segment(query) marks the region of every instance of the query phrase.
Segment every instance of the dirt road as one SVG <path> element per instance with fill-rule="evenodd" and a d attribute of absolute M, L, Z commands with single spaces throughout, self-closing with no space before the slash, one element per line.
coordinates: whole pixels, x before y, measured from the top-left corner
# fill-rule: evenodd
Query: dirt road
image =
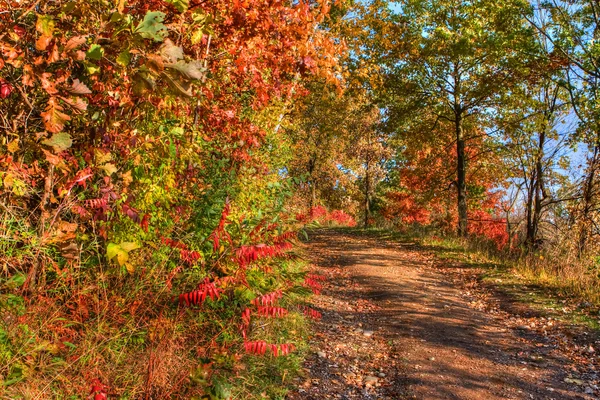
<path fill-rule="evenodd" d="M 328 277 L 323 293 L 315 298 L 313 305 L 323 313 L 323 319 L 315 325 L 316 332 L 311 344 L 312 351 L 297 389 L 289 395 L 289 399 L 483 399 L 594 399 L 598 391 L 591 382 L 598 377 L 590 377 L 588 382 L 570 378 L 570 362 L 551 339 L 526 326 L 514 326 L 521 316 L 505 311 L 490 311 L 503 303 L 490 298 L 491 305 L 480 305 L 474 299 L 478 289 L 471 279 L 462 279 L 472 273 L 459 266 L 449 267 L 436 260 L 432 253 L 411 243 L 393 243 L 345 232 L 322 230 L 312 233 L 306 250 L 317 272 Z M 554 324 L 541 317 L 540 323 Z"/>

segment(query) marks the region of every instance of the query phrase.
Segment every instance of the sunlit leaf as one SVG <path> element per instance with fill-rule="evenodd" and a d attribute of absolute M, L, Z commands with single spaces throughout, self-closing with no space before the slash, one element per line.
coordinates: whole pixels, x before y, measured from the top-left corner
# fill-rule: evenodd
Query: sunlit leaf
<path fill-rule="evenodd" d="M 49 139 L 42 141 L 43 144 L 51 147 L 58 153 L 63 151 L 71 147 L 73 142 L 71 137 L 68 133 L 64 132 L 56 133 Z"/>
<path fill-rule="evenodd" d="M 165 14 L 161 12 L 149 11 L 145 16 L 143 21 L 140 22 L 136 28 L 135 32 L 140 34 L 143 38 L 147 39 L 151 39 L 155 41 L 160 42 L 164 40 L 168 33 L 166 27 L 163 23 Z"/>
<path fill-rule="evenodd" d="M 101 46 L 97 44 L 92 44 L 86 53 L 86 57 L 89 59 L 94 60 L 101 60 L 104 54 L 104 50 Z"/>
<path fill-rule="evenodd" d="M 57 98 L 51 97 L 48 102 L 48 104 L 44 112 L 41 113 L 44 123 L 45 127 L 48 132 L 55 133 L 62 131 L 67 121 L 71 120 L 70 116 L 69 116 L 64 113 L 64 109 L 58 102 Z"/>

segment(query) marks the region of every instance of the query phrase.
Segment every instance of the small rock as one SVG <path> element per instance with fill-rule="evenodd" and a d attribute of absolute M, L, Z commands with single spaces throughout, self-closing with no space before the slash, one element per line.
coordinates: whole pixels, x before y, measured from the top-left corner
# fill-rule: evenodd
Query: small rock
<path fill-rule="evenodd" d="M 367 386 L 372 386 L 374 385 L 378 382 L 378 378 L 373 376 L 367 376 L 364 380 L 364 384 Z"/>
<path fill-rule="evenodd" d="M 430 357 L 429 360 L 431 361 L 435 361 L 435 357 Z"/>
<path fill-rule="evenodd" d="M 584 383 L 583 381 L 579 379 L 570 378 L 566 378 L 565 377 L 564 382 L 577 385 L 583 385 Z"/>
<path fill-rule="evenodd" d="M 373 331 L 368 330 L 364 330 L 366 331 L 363 331 L 363 336 L 367 337 L 371 337 L 373 335 Z"/>
<path fill-rule="evenodd" d="M 382 372 L 380 372 L 379 374 L 378 372 L 378 377 L 381 378 L 385 378 L 386 376 L 386 374 Z"/>
<path fill-rule="evenodd" d="M 595 353 L 595 350 L 591 345 L 586 349 L 587 353 L 591 354 Z"/>
<path fill-rule="evenodd" d="M 317 353 L 318 357 L 323 358 L 327 357 L 326 356 L 326 353 L 322 351 L 318 351 Z"/>
<path fill-rule="evenodd" d="M 590 387 L 586 387 L 584 390 L 584 393 L 592 395 L 593 393 L 594 395 L 594 390 Z"/>

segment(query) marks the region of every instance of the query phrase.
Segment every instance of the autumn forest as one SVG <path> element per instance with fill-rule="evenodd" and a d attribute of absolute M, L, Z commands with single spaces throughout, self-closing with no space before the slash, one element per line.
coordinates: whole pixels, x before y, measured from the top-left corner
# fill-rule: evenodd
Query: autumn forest
<path fill-rule="evenodd" d="M 593 0 L 103 0 L 76 1 L 0 0 L 0 399 L 419 399 L 590 398 L 600 394 L 599 360 L 600 342 L 600 100 L 600 4 Z M 478 328 L 501 332 L 503 339 L 488 337 L 480 349 L 464 345 L 485 334 L 468 331 L 477 320 Z M 502 360 L 482 355 L 491 348 Z M 509 342 L 521 343 L 517 349 L 502 347 Z M 377 325 L 384 314 L 389 324 Z"/>

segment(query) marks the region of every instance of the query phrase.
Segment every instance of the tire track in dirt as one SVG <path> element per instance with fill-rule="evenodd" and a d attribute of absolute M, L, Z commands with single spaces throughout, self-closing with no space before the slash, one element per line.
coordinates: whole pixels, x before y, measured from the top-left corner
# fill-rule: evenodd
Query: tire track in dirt
<path fill-rule="evenodd" d="M 328 276 L 328 281 L 321 295 L 315 297 L 313 305 L 323 313 L 323 319 L 315 325 L 315 334 L 311 343 L 313 352 L 307 360 L 303 377 L 298 380 L 298 389 L 289 394 L 288 399 L 479 399 L 486 400 L 515 399 L 595 399 L 594 395 L 577 391 L 565 383 L 567 360 L 540 337 L 528 331 L 526 338 L 519 330 L 508 327 L 504 318 L 474 307 L 465 295 L 466 289 L 451 275 L 456 272 L 441 268 L 433 255 L 413 244 L 386 242 L 370 237 L 332 230 L 319 230 L 312 233 L 306 250 L 318 273 Z"/>

